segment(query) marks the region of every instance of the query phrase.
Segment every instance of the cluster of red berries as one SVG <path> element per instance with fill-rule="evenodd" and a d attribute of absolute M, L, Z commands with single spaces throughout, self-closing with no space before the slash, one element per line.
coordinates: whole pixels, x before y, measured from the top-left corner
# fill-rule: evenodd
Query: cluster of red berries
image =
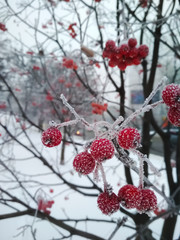
<path fill-rule="evenodd" d="M 72 60 L 74 59 L 63 58 L 63 62 L 62 65 L 67 68 L 70 69 L 72 69 L 77 70 L 78 68 L 77 64 Z"/>
<path fill-rule="evenodd" d="M 42 199 L 41 198 L 38 202 L 38 210 L 41 211 L 42 211 L 47 214 L 50 215 L 51 212 L 50 211 L 48 208 L 51 208 L 54 203 L 53 199 L 51 202 L 49 199 L 49 201 Z"/>
<path fill-rule="evenodd" d="M 138 47 L 136 47 L 137 43 L 137 40 L 134 38 L 130 38 L 128 41 L 128 43 L 121 44 L 120 46 L 116 46 L 115 42 L 112 40 L 108 40 L 106 43 L 105 49 L 104 49 L 102 57 L 110 59 L 108 64 L 109 64 L 110 67 L 114 67 L 117 66 L 120 70 L 124 71 L 125 70 L 127 66 L 135 65 L 139 65 L 141 62 L 141 60 L 147 56 L 149 52 L 149 48 L 145 45 L 141 45 Z"/>
<path fill-rule="evenodd" d="M 175 126 L 180 127 L 180 85 L 172 83 L 172 84 L 167 85 L 163 90 L 162 93 L 162 98 L 164 102 L 169 108 L 167 116 L 169 121 Z"/>
<path fill-rule="evenodd" d="M 97 114 L 102 115 L 106 110 L 107 112 L 107 107 L 108 107 L 107 103 L 101 104 L 95 103 L 97 102 L 92 102 L 91 104 L 92 108 L 92 112 L 93 114 Z"/>
<path fill-rule="evenodd" d="M 118 195 L 114 194 L 116 193 L 106 191 L 100 194 L 97 200 L 98 206 L 100 210 L 101 210 L 103 214 L 110 215 L 120 209 L 120 205 L 128 209 L 132 209 L 135 208 L 137 209 L 139 213 L 145 213 L 149 211 L 154 211 L 157 207 L 157 198 L 153 191 L 149 189 L 141 189 L 129 184 L 124 186 L 119 190 Z"/>
<path fill-rule="evenodd" d="M 74 26 L 78 25 L 75 23 L 73 23 L 69 25 L 68 29 L 70 32 L 70 34 L 72 38 L 75 38 L 77 35 L 75 31 Z"/>
<path fill-rule="evenodd" d="M 0 30 L 4 31 L 8 31 L 7 30 L 6 26 L 2 23 L 0 23 Z"/>

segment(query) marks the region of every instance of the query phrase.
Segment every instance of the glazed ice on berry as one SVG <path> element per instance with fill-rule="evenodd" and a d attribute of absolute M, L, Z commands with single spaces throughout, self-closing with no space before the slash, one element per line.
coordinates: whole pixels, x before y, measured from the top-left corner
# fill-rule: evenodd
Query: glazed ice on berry
<path fill-rule="evenodd" d="M 180 112 L 180 85 L 172 83 L 172 84 L 167 85 L 163 90 L 162 93 L 162 98 L 165 104 L 170 107 L 178 107 Z"/>
<path fill-rule="evenodd" d="M 110 140 L 103 138 L 105 139 L 98 139 L 94 141 L 93 142 L 90 147 L 90 152 L 93 158 L 98 161 L 100 162 L 104 161 L 113 157 L 114 153 L 115 149 L 114 151 L 114 146 Z"/>
<path fill-rule="evenodd" d="M 133 185 L 130 184 L 126 185 L 121 188 L 120 189 L 118 193 L 119 200 L 121 205 L 128 209 L 135 208 L 137 208 L 141 203 L 142 198 L 142 194 L 139 188 L 138 188 Z"/>
<path fill-rule="evenodd" d="M 140 145 L 141 137 L 139 132 L 138 129 L 129 127 L 130 128 L 126 128 L 120 131 L 118 135 L 118 142 L 121 147 L 125 149 L 132 149 L 136 148 Z"/>
<path fill-rule="evenodd" d="M 142 199 L 140 205 L 139 205 L 135 208 L 141 213 L 143 213 L 154 210 L 157 208 L 157 198 L 153 191 L 149 189 L 141 189 Z"/>
<path fill-rule="evenodd" d="M 90 173 L 94 170 L 95 165 L 95 161 L 91 154 L 87 152 L 82 152 L 75 156 L 73 163 L 73 166 L 76 171 L 81 174 L 86 175 Z"/>
<path fill-rule="evenodd" d="M 109 193 L 105 191 L 106 192 L 104 192 L 99 195 L 97 200 L 98 206 L 102 213 L 106 215 L 110 215 L 119 210 L 120 206 L 118 196 L 114 193 Z"/>
<path fill-rule="evenodd" d="M 60 144 L 62 139 L 62 135 L 60 131 L 55 127 L 51 127 L 47 129 L 48 130 L 43 131 L 41 139 L 43 144 L 47 147 L 52 147 L 56 146 Z"/>

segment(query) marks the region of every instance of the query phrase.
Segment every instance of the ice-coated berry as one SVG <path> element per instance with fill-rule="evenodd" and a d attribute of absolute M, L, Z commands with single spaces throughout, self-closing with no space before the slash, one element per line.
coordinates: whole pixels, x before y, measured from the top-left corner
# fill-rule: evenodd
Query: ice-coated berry
<path fill-rule="evenodd" d="M 60 131 L 56 128 L 55 127 L 51 127 L 47 129 L 48 130 L 43 131 L 41 139 L 43 144 L 47 147 L 52 147 L 56 146 L 60 144 L 62 139 L 62 135 Z"/>
<path fill-rule="evenodd" d="M 121 188 L 120 189 L 118 193 L 119 200 L 121 205 L 128 209 L 135 208 L 139 206 L 141 202 L 142 198 L 142 195 L 140 189 L 134 186 L 135 185 L 127 184 L 129 185 L 125 185 Z"/>
<path fill-rule="evenodd" d="M 167 115 L 169 122 L 170 122 L 175 126 L 180 127 L 180 108 L 172 107 L 170 107 L 168 111 Z"/>
<path fill-rule="evenodd" d="M 129 127 L 130 128 L 126 128 L 120 131 L 118 135 L 118 142 L 121 147 L 125 149 L 132 149 L 138 147 L 140 145 L 141 137 L 139 132 L 138 129 Z"/>
<path fill-rule="evenodd" d="M 128 41 L 128 45 L 130 48 L 134 48 L 137 44 L 137 40 L 134 38 L 130 38 Z"/>
<path fill-rule="evenodd" d="M 162 93 L 162 98 L 165 104 L 170 107 L 175 107 L 179 106 L 180 109 L 180 85 L 172 83 L 172 84 L 167 85 L 163 90 Z"/>
<path fill-rule="evenodd" d="M 110 140 L 106 139 L 98 139 L 94 141 L 93 141 L 92 145 L 91 143 L 90 151 L 93 158 L 98 161 L 101 162 L 108 159 L 112 158 L 114 154 L 114 146 Z"/>
<path fill-rule="evenodd" d="M 128 44 L 122 44 L 119 49 L 120 54 L 127 56 L 129 51 L 129 47 Z"/>
<path fill-rule="evenodd" d="M 119 210 L 120 206 L 118 196 L 114 193 L 112 192 L 110 195 L 108 192 L 104 192 L 99 195 L 97 200 L 98 206 L 102 213 L 106 215 L 110 215 Z"/>
<path fill-rule="evenodd" d="M 141 189 L 142 199 L 140 205 L 139 204 L 136 208 L 140 213 L 144 213 L 148 211 L 155 210 L 157 207 L 157 198 L 153 191 L 149 189 Z"/>
<path fill-rule="evenodd" d="M 140 57 L 144 58 L 148 55 L 149 51 L 149 49 L 147 45 L 140 45 L 138 49 L 138 54 L 139 52 Z"/>
<path fill-rule="evenodd" d="M 106 43 L 106 47 L 105 45 L 106 49 L 107 50 L 114 50 L 115 46 L 115 42 L 112 40 L 108 40 Z"/>
<path fill-rule="evenodd" d="M 90 153 L 86 152 L 82 152 L 75 156 L 73 163 L 73 166 L 76 171 L 81 174 L 86 175 L 90 173 L 94 170 L 95 165 L 95 161 Z"/>

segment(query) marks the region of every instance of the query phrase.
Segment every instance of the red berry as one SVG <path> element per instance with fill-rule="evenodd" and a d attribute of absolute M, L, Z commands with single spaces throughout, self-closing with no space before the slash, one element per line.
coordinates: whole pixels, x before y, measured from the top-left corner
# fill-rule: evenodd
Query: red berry
<path fill-rule="evenodd" d="M 137 56 L 138 57 L 133 58 L 133 64 L 135 65 L 139 65 L 141 62 L 141 58 Z"/>
<path fill-rule="evenodd" d="M 101 162 L 108 159 L 112 158 L 114 154 L 114 147 L 111 141 L 107 139 L 98 139 L 94 141 L 93 141 L 92 145 L 91 143 L 90 151 L 93 158 L 98 161 Z"/>
<path fill-rule="evenodd" d="M 127 66 L 126 61 L 120 61 L 118 64 L 118 68 L 122 71 L 124 71 L 125 70 Z"/>
<path fill-rule="evenodd" d="M 140 205 L 139 205 L 136 207 L 139 212 L 140 210 L 140 213 L 143 213 L 147 211 L 154 210 L 157 208 L 157 198 L 153 191 L 149 189 L 141 189 L 142 199 Z"/>
<path fill-rule="evenodd" d="M 95 161 L 90 153 L 86 152 L 82 152 L 75 156 L 73 163 L 73 166 L 77 172 L 79 172 L 81 174 L 86 175 L 90 173 L 94 170 L 95 165 Z"/>
<path fill-rule="evenodd" d="M 129 52 L 129 46 L 126 44 L 122 44 L 119 49 L 120 53 L 121 54 L 125 56 L 127 56 Z"/>
<path fill-rule="evenodd" d="M 163 100 L 166 105 L 171 107 L 175 107 L 179 106 L 180 108 L 180 85 L 178 85 L 173 83 L 168 85 L 163 89 L 162 94 L 162 98 Z"/>
<path fill-rule="evenodd" d="M 129 57 L 126 59 L 126 63 L 128 67 L 129 66 L 133 65 L 133 59 Z"/>
<path fill-rule="evenodd" d="M 142 199 L 142 195 L 140 189 L 132 185 L 128 184 L 129 185 L 126 185 L 121 188 L 120 189 L 118 193 L 119 200 L 121 205 L 125 207 L 126 208 L 130 209 L 131 208 L 135 208 L 140 205 Z"/>
<path fill-rule="evenodd" d="M 139 0 L 140 3 L 142 8 L 143 8 L 147 7 L 148 1 L 149 0 Z"/>
<path fill-rule="evenodd" d="M 119 210 L 120 206 L 119 205 L 119 200 L 116 194 L 114 193 L 109 194 L 108 192 L 104 192 L 102 193 L 98 196 L 98 197 L 97 201 L 99 209 L 101 210 L 103 214 L 108 215 L 110 215 Z"/>
<path fill-rule="evenodd" d="M 137 40 L 135 38 L 131 38 L 128 40 L 128 44 L 130 48 L 134 48 L 137 44 Z"/>
<path fill-rule="evenodd" d="M 105 58 L 109 58 L 110 59 L 113 55 L 112 51 L 111 51 L 104 49 L 103 52 L 102 57 Z"/>
<path fill-rule="evenodd" d="M 118 135 L 118 142 L 121 147 L 125 149 L 130 149 L 138 147 L 140 143 L 141 139 L 141 138 L 140 134 L 136 128 L 126 128 L 122 130 L 121 130 Z"/>
<path fill-rule="evenodd" d="M 132 58 L 134 58 L 138 56 L 138 49 L 134 47 L 135 48 L 130 48 L 128 56 Z"/>
<path fill-rule="evenodd" d="M 138 50 L 140 57 L 144 58 L 148 55 L 149 51 L 149 49 L 147 45 L 140 45 L 138 49 Z"/>
<path fill-rule="evenodd" d="M 180 108 L 170 107 L 167 115 L 169 122 L 170 122 L 175 126 L 180 127 Z"/>
<path fill-rule="evenodd" d="M 114 50 L 115 48 L 115 42 L 112 40 L 108 40 L 106 43 L 106 47 L 105 45 L 106 50 Z"/>
<path fill-rule="evenodd" d="M 42 133 L 42 137 L 41 139 L 43 144 L 48 147 L 52 147 L 56 146 L 60 144 L 62 139 L 62 135 L 60 131 L 56 128 L 55 127 L 51 127 L 49 128 Z"/>
<path fill-rule="evenodd" d="M 110 67 L 114 67 L 117 66 L 118 62 L 118 60 L 114 55 L 110 60 L 108 64 Z"/>

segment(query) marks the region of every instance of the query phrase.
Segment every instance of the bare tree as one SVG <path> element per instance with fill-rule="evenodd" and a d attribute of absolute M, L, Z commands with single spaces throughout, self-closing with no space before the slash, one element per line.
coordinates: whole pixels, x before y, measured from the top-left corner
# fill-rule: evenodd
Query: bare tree
<path fill-rule="evenodd" d="M 127 229 L 126 239 L 173 239 L 178 222 L 180 195 L 180 132 L 177 126 L 176 131 L 177 136 L 175 146 L 172 152 L 172 139 L 171 124 L 167 122 L 166 131 L 162 128 L 163 122 L 162 116 L 167 114 L 167 108 L 161 98 L 162 85 L 160 81 L 166 75 L 170 83 L 179 83 L 179 61 L 180 57 L 179 28 L 179 3 L 175 0 L 171 1 L 161 0 L 153 1 L 149 0 L 133 1 L 116 0 L 109 7 L 109 1 L 102 0 L 58 1 L 53 0 L 41 1 L 20 1 L 12 4 L 11 1 L 6 0 L 2 2 L 2 18 L 0 28 L 3 42 L 1 55 L 0 72 L 1 93 L 4 98 L 5 106 L 1 107 L 0 132 L 1 157 L 0 162 L 0 203 L 5 211 L 0 216 L 1 220 L 9 219 L 28 215 L 28 223 L 20 228 L 17 236 L 30 231 L 33 239 L 41 239 L 41 229 L 38 222 L 47 222 L 49 227 L 54 229 L 52 239 L 72 239 L 76 236 L 88 239 L 119 239 L 121 232 Z M 97 215 L 76 218 L 64 207 L 59 215 L 59 203 L 64 198 L 64 206 L 70 195 L 82 197 L 86 202 L 97 201 L 97 197 L 108 190 L 110 182 L 115 192 L 125 184 L 136 185 L 144 183 L 146 188 L 152 188 L 158 197 L 158 206 L 153 211 L 140 214 L 137 210 L 130 210 L 121 202 L 120 207 L 114 215 L 102 218 L 101 213 L 97 207 Z M 84 149 L 90 149 L 94 140 L 101 136 L 109 137 L 115 149 L 115 157 L 102 164 L 96 162 L 94 173 L 78 179 L 72 163 L 76 155 Z M 142 146 L 138 146 L 138 150 L 131 151 L 120 146 L 117 139 L 117 132 L 128 126 L 141 130 Z M 50 120 L 52 125 L 60 128 L 63 136 L 61 145 L 52 149 L 45 148 L 41 141 L 41 132 L 47 128 Z M 162 148 L 163 163 L 156 169 L 149 159 L 155 132 L 161 144 Z M 143 91 L 143 100 L 141 104 L 131 104 L 130 99 L 133 90 Z M 120 47 L 124 44 L 130 46 L 129 39 L 137 39 L 136 43 L 126 55 L 120 54 Z M 161 219 L 162 226 L 158 236 L 150 225 Z M 108 233 L 95 230 L 93 222 L 103 228 L 107 227 Z M 133 151 L 141 159 L 137 166 L 131 154 Z M 15 35 L 10 24 L 14 24 L 14 28 L 19 29 L 21 37 Z M 86 138 L 76 136 L 77 130 L 87 134 Z M 80 212 L 78 201 L 73 206 L 76 213 Z M 66 152 L 62 151 L 66 144 L 69 144 Z M 163 178 L 167 179 L 167 183 L 161 184 Z M 138 56 L 141 47 L 144 54 Z M 101 181 L 96 182 L 99 173 Z M 159 92 L 159 97 L 156 102 L 155 97 Z M 6 39 L 12 40 L 5 44 Z M 59 158 L 64 164 L 60 165 Z M 28 39 L 33 42 L 28 43 Z"/>

